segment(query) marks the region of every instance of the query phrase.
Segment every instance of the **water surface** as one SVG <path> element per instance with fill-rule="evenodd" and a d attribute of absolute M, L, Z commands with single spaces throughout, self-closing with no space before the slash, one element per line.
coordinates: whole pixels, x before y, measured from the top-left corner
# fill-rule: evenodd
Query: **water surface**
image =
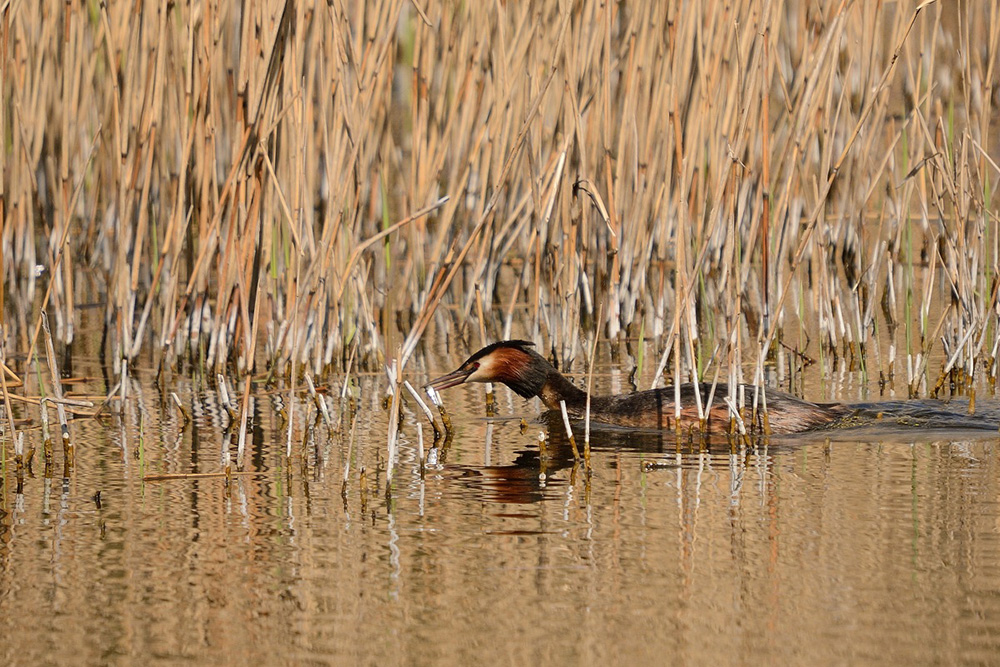
<path fill-rule="evenodd" d="M 602 429 L 593 432 L 592 474 L 588 478 L 556 430 L 540 454 L 538 405 L 498 388 L 498 418 L 483 417 L 482 388 L 454 388 L 446 394 L 456 432 L 448 447 L 432 447 L 429 424 L 423 424 L 429 461 L 421 478 L 415 415 L 407 406 L 391 498 L 385 497 L 387 413 L 382 407 L 383 380 L 366 376 L 359 381 L 356 424 L 330 395 L 332 433 L 305 397 L 297 401 L 290 458 L 287 454 L 287 392 L 256 392 L 257 410 L 240 468 L 215 391 L 176 377 L 170 384 L 194 418 L 187 425 L 145 372 L 139 372 L 124 414 L 70 423 L 77 456 L 67 475 L 60 451 L 47 475 L 39 454 L 20 485 L 8 460 L 0 506 L 0 619 L 7 631 L 0 657 L 5 664 L 77 664 L 142 662 L 405 664 L 628 664 L 993 662 L 1000 653 L 1000 559 L 997 440 L 990 432 L 913 429 L 877 434 L 858 430 L 794 437 L 756 447 L 702 446 L 669 436 Z M 154 475 L 220 472 L 227 450 L 239 475 L 147 481 Z M 40 447 L 40 434 L 29 426 L 26 437 Z M 105 385 L 94 379 L 87 391 L 100 394 Z"/>

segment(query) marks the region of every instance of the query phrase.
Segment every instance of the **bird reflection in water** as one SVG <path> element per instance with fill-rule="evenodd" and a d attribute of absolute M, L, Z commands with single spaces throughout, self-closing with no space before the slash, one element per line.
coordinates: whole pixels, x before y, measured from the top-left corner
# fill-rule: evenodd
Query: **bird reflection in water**
<path fill-rule="evenodd" d="M 446 464 L 446 475 L 487 503 L 531 504 L 562 497 L 567 486 L 575 485 L 577 481 L 586 481 L 583 469 L 583 461 L 575 455 L 559 413 L 548 412 L 542 416 L 543 438 L 535 445 L 518 451 L 510 464 L 477 466 L 451 463 Z M 591 450 L 596 454 L 625 451 L 649 455 L 650 468 L 673 467 L 679 464 L 676 456 L 680 454 L 680 465 L 694 464 L 692 457 L 708 452 L 729 453 L 733 446 L 727 439 L 713 442 L 683 438 L 679 440 L 674 432 L 644 431 L 591 424 Z M 485 450 L 490 452 L 492 435 L 488 429 Z M 582 425 L 577 424 L 576 439 L 582 443 Z"/>

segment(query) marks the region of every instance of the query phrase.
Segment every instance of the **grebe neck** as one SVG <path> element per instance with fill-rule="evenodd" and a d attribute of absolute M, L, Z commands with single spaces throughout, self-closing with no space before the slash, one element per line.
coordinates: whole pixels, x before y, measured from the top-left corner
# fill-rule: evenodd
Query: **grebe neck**
<path fill-rule="evenodd" d="M 554 368 L 550 367 L 543 384 L 538 392 L 539 397 L 549 410 L 560 410 L 560 401 L 565 400 L 567 409 L 572 412 L 576 409 L 581 411 L 586 407 L 587 393 L 576 386 Z"/>

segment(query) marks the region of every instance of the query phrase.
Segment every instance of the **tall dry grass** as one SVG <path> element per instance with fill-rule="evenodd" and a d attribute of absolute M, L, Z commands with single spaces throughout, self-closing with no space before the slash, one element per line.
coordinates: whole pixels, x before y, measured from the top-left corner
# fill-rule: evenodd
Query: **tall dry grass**
<path fill-rule="evenodd" d="M 250 372 L 317 377 L 386 365 L 397 389 L 413 372 L 409 362 L 424 340 L 451 334 L 474 345 L 481 337 L 530 336 L 561 359 L 586 358 L 586 336 L 657 340 L 657 377 L 760 381 L 775 358 L 791 367 L 812 358 L 832 359 L 915 393 L 964 387 L 997 374 L 1000 237 L 996 212 L 998 153 L 995 132 L 1000 1 L 897 3 L 740 1 L 728 2 L 344 2 L 119 2 L 0 2 L 2 313 L 6 351 L 36 357 L 42 310 L 49 312 L 56 340 L 72 346 L 82 302 L 104 305 L 104 360 L 121 374 L 136 357 L 173 372 L 236 373 L 246 401 Z M 935 352 L 948 363 L 929 366 Z"/>

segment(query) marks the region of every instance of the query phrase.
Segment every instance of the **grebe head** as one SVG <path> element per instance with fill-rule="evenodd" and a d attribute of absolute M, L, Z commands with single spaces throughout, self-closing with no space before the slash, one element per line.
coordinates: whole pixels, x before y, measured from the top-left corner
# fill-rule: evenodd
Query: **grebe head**
<path fill-rule="evenodd" d="M 528 398 L 538 395 L 552 367 L 545 359 L 532 349 L 533 342 L 521 340 L 495 342 L 480 350 L 471 356 L 456 370 L 433 380 L 427 385 L 437 391 L 468 382 L 502 382 L 523 397 Z"/>

